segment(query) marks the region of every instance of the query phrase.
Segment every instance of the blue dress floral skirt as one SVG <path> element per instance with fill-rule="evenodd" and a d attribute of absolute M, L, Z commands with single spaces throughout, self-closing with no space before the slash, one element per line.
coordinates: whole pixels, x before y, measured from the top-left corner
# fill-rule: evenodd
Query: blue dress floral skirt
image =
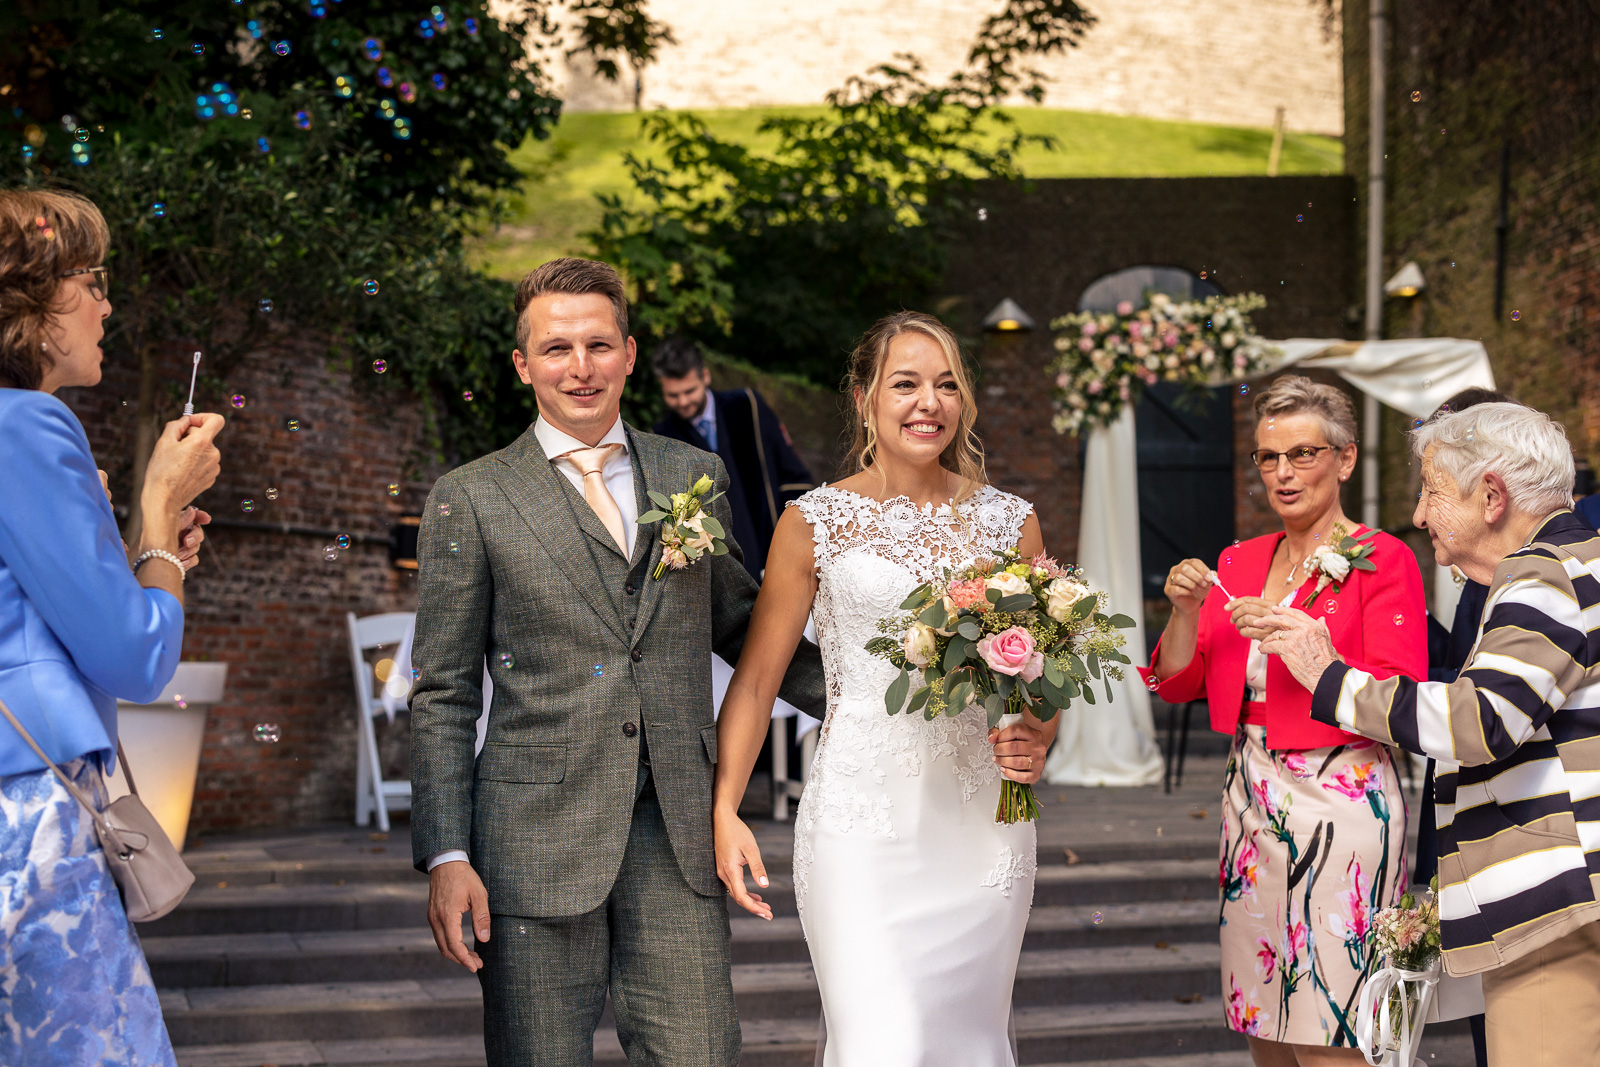
<path fill-rule="evenodd" d="M 1388 749 L 1370 740 L 1310 750 L 1267 750 L 1261 725 L 1241 725 L 1235 734 L 1225 775 L 1219 875 L 1222 990 L 1227 1024 L 1234 1031 L 1279 1042 L 1353 1048 L 1357 1001 L 1367 975 L 1371 919 L 1378 910 L 1396 903 L 1405 889 L 1406 808 L 1404 795 Z"/>
<path fill-rule="evenodd" d="M 127 1067 L 176 1067 L 149 969 L 88 815 L 52 772 L 45 770 L 0 777 L 0 1062 L 10 1067 L 40 1067 L 70 1064 Z M 98 756 L 65 764 L 61 770 L 103 809 L 107 798 Z"/>

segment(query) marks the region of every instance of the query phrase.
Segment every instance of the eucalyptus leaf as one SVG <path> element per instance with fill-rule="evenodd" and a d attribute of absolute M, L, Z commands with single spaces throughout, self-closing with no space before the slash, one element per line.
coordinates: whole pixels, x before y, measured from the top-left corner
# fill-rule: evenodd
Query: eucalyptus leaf
<path fill-rule="evenodd" d="M 1110 679 L 1106 677 L 1103 681 L 1106 700 L 1108 704 L 1114 702 L 1110 685 Z"/>
<path fill-rule="evenodd" d="M 1071 617 L 1076 620 L 1085 619 L 1095 612 L 1098 606 L 1098 598 L 1094 596 L 1085 596 L 1072 606 Z"/>
<path fill-rule="evenodd" d="M 1016 613 L 1034 609 L 1037 605 L 1037 599 L 1031 594 L 1014 594 L 1003 597 L 995 603 L 994 610 L 1006 613 Z"/>
<path fill-rule="evenodd" d="M 963 619 L 957 626 L 957 633 L 968 640 L 977 641 L 981 636 L 982 631 L 980 626 L 974 621 L 970 619 Z"/>
<path fill-rule="evenodd" d="M 896 679 L 891 683 L 886 692 L 885 703 L 889 715 L 899 714 L 905 704 L 910 684 L 910 677 L 908 672 L 902 669 Z"/>
<path fill-rule="evenodd" d="M 1092 705 L 1097 703 L 1094 696 L 1092 688 L 1085 684 L 1081 690 L 1081 695 L 1086 702 Z"/>
<path fill-rule="evenodd" d="M 1111 616 L 1107 621 L 1114 628 L 1127 629 L 1136 627 L 1136 623 L 1134 619 L 1124 614 L 1119 613 Z"/>
<path fill-rule="evenodd" d="M 1012 676 L 1000 674 L 997 677 L 998 692 L 1001 697 L 1008 700 L 1014 690 L 1017 683 L 1016 679 Z"/>
<path fill-rule="evenodd" d="M 1081 679 L 1089 677 L 1089 673 L 1083 661 L 1074 653 L 1069 652 L 1067 656 L 1072 669 L 1071 674 L 1076 678 Z"/>
<path fill-rule="evenodd" d="M 992 729 L 996 727 L 1001 716 L 1005 714 L 1006 702 L 999 694 L 991 694 L 983 700 L 983 704 L 987 712 L 988 726 Z"/>
<path fill-rule="evenodd" d="M 913 610 L 922 604 L 925 599 L 932 590 L 930 585 L 926 583 L 917 587 L 900 605 L 900 610 L 907 611 Z"/>
<path fill-rule="evenodd" d="M 919 617 L 919 621 L 935 629 L 942 629 L 948 621 L 948 615 L 941 601 L 937 601 L 924 610 Z"/>
<path fill-rule="evenodd" d="M 942 663 L 945 670 L 950 671 L 964 663 L 972 646 L 971 642 L 958 635 L 950 640 L 946 648 Z"/>
<path fill-rule="evenodd" d="M 972 683 L 966 679 L 958 682 L 947 698 L 947 706 L 945 714 L 952 717 L 961 713 L 965 708 L 972 695 L 973 690 Z"/>
<path fill-rule="evenodd" d="M 1091 676 L 1097 678 L 1101 677 L 1101 669 L 1098 657 L 1095 653 L 1089 652 L 1087 659 L 1087 665 Z"/>
<path fill-rule="evenodd" d="M 668 513 L 658 510 L 652 510 L 645 513 L 638 518 L 637 522 L 641 524 L 647 524 L 661 521 L 669 517 Z"/>
<path fill-rule="evenodd" d="M 907 708 L 908 713 L 921 710 L 926 706 L 932 695 L 932 690 L 930 686 L 924 685 L 912 694 L 910 702 Z"/>
<path fill-rule="evenodd" d="M 670 497 L 664 494 L 654 490 L 647 490 L 648 497 L 662 510 L 670 514 L 673 509 Z"/>
<path fill-rule="evenodd" d="M 1054 658 L 1046 658 L 1043 671 L 1043 678 L 1052 685 L 1058 687 L 1063 683 L 1064 675 L 1057 662 Z"/>
<path fill-rule="evenodd" d="M 727 544 L 723 541 L 719 540 L 714 542 L 711 551 L 714 556 L 720 556 L 728 554 Z"/>
<path fill-rule="evenodd" d="M 1376 571 L 1378 567 L 1368 558 L 1364 556 L 1352 561 L 1351 565 L 1353 569 L 1367 571 Z"/>
<path fill-rule="evenodd" d="M 709 515 L 704 515 L 700 520 L 705 531 L 713 537 L 718 539 L 725 538 L 726 535 L 723 527 L 715 518 Z"/>
<path fill-rule="evenodd" d="M 985 590 L 985 597 L 992 605 L 997 603 L 1004 596 L 999 589 L 990 588 Z"/>

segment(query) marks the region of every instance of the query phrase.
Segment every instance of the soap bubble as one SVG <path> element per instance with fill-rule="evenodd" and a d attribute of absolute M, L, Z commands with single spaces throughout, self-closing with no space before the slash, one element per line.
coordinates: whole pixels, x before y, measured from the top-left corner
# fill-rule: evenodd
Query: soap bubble
<path fill-rule="evenodd" d="M 255 725 L 253 732 L 253 736 L 256 741 L 262 743 L 277 743 L 281 737 L 281 728 L 278 723 L 263 722 Z"/>
<path fill-rule="evenodd" d="M 281 57 L 289 55 L 291 51 L 291 43 L 287 40 L 279 40 L 273 46 L 274 53 Z"/>
<path fill-rule="evenodd" d="M 90 137 L 90 131 L 85 127 L 80 127 L 74 133 L 75 139 L 79 142 L 87 142 Z"/>
<path fill-rule="evenodd" d="M 1423 425 L 1423 421 L 1420 417 L 1413 420 L 1413 429 L 1419 428 Z"/>
<path fill-rule="evenodd" d="M 978 208 L 977 215 L 978 221 L 982 222 L 987 221 L 988 216 L 988 212 L 986 208 Z"/>
<path fill-rule="evenodd" d="M 239 113 L 241 118 L 248 121 L 253 119 L 253 111 L 248 108 L 244 108 Z"/>
<path fill-rule="evenodd" d="M 151 215 L 155 218 L 164 218 L 166 211 L 166 205 L 162 202 L 157 201 L 151 205 Z"/>
<path fill-rule="evenodd" d="M 392 75 L 387 67 L 379 67 L 376 73 L 376 79 L 381 87 L 390 88 L 394 84 Z M 386 107 L 391 111 L 393 107 L 393 101 L 385 101 L 380 104 L 380 107 Z"/>
<path fill-rule="evenodd" d="M 248 514 L 253 512 L 256 508 L 256 504 L 254 500 L 250 498 L 246 498 L 241 501 L 241 507 L 242 511 Z"/>
<path fill-rule="evenodd" d="M 191 50 L 194 55 L 203 55 L 205 50 L 204 44 L 199 42 L 194 42 L 191 46 Z"/>
<path fill-rule="evenodd" d="M 274 487 L 268 487 L 265 491 L 266 498 L 270 501 L 276 501 L 278 497 L 279 493 L 278 489 Z"/>
<path fill-rule="evenodd" d="M 299 432 L 301 424 L 299 420 L 295 418 L 288 418 L 285 423 L 286 429 L 290 432 Z"/>
<path fill-rule="evenodd" d="M 462 395 L 464 401 L 471 402 L 473 399 L 473 392 L 470 390 L 464 390 Z"/>
<path fill-rule="evenodd" d="M 246 397 L 242 394 L 233 394 L 230 399 L 230 405 L 236 409 L 242 409 L 246 403 Z"/>
<path fill-rule="evenodd" d="M 368 59 L 375 62 L 381 60 L 383 53 L 381 42 L 374 38 L 369 37 L 363 41 L 363 49 L 364 53 Z"/>
<path fill-rule="evenodd" d="M 1393 625 L 1400 626 L 1404 625 L 1405 620 L 1403 615 L 1398 613 L 1393 616 Z"/>
<path fill-rule="evenodd" d="M 381 374 L 385 373 L 388 368 L 386 360 L 380 358 L 374 360 L 372 364 L 372 370 L 376 373 Z"/>
<path fill-rule="evenodd" d="M 431 77 L 431 84 L 435 90 L 444 91 L 447 87 L 447 79 L 445 75 L 441 73 L 434 73 Z"/>
<path fill-rule="evenodd" d="M 332 562 L 339 560 L 339 550 L 335 545 L 330 543 L 324 546 L 323 551 L 324 560 Z"/>
<path fill-rule="evenodd" d="M 420 668 L 413 667 L 411 673 L 413 683 L 420 679 Z"/>
<path fill-rule="evenodd" d="M 352 78 L 346 75 L 341 75 L 335 78 L 334 86 L 336 94 L 342 98 L 348 98 L 353 95 L 354 87 Z"/>
<path fill-rule="evenodd" d="M 348 534 L 338 534 L 335 539 L 335 544 L 341 550 L 350 548 L 351 540 Z"/>
<path fill-rule="evenodd" d="M 84 144 L 74 143 L 71 147 L 71 155 L 72 161 L 75 165 L 82 166 L 87 165 L 91 160 L 91 153 L 89 147 Z"/>
<path fill-rule="evenodd" d="M 448 551 L 452 554 L 459 554 L 459 543 L 451 540 L 448 544 Z"/>
<path fill-rule="evenodd" d="M 1239 393 L 1241 396 L 1248 395 L 1250 388 L 1248 384 L 1241 384 L 1239 387 Z"/>
<path fill-rule="evenodd" d="M 24 160 L 25 161 L 31 160 L 35 154 L 35 148 L 30 145 L 23 145 L 21 148 L 21 153 Z"/>
<path fill-rule="evenodd" d="M 387 486 L 387 494 L 391 497 L 397 497 L 400 491 L 400 487 L 398 483 L 389 483 Z"/>
<path fill-rule="evenodd" d="M 442 7 L 435 5 L 430 8 L 430 14 L 435 22 L 442 27 L 443 27 L 447 20 L 447 16 Z"/>
<path fill-rule="evenodd" d="M 604 677 L 604 670 L 603 665 L 596 663 L 592 669 L 592 675 L 595 677 Z"/>
<path fill-rule="evenodd" d="M 393 128 L 393 135 L 396 139 L 403 140 L 409 140 L 412 135 L 411 124 L 410 120 L 402 117 L 398 117 L 394 119 Z"/>
<path fill-rule="evenodd" d="M 367 296 L 373 296 L 377 294 L 380 288 L 378 280 L 369 278 L 364 282 L 362 287 Z"/>
<path fill-rule="evenodd" d="M 1520 321 L 1520 310 L 1513 310 L 1511 313 L 1511 319 L 1514 321 Z"/>
<path fill-rule="evenodd" d="M 1420 101 L 1422 95 L 1420 90 L 1413 90 L 1410 95 L 1410 98 L 1413 103 L 1421 102 Z"/>
<path fill-rule="evenodd" d="M 247 21 L 246 26 L 247 31 L 253 39 L 260 39 L 262 36 L 262 30 L 258 21 L 253 19 Z"/>
<path fill-rule="evenodd" d="M 1095 925 L 1099 925 L 1103 923 L 1104 919 L 1104 916 L 1102 912 L 1097 911 L 1093 913 L 1092 920 Z"/>
<path fill-rule="evenodd" d="M 419 20 L 419 35 L 426 39 L 430 39 L 435 36 L 435 32 L 432 20 L 427 18 Z"/>
<path fill-rule="evenodd" d="M 1334 600 L 1330 599 L 1324 603 L 1323 608 L 1324 612 L 1329 615 L 1336 614 L 1338 609 L 1338 602 Z"/>
<path fill-rule="evenodd" d="M 158 41 L 163 39 L 163 30 L 160 28 L 152 28 L 151 33 L 152 39 Z"/>
<path fill-rule="evenodd" d="M 1304 218 L 1303 214 L 1296 214 L 1296 222 L 1303 222 L 1303 218 Z"/>
<path fill-rule="evenodd" d="M 398 87 L 398 94 L 403 102 L 410 103 L 415 102 L 416 96 L 416 91 L 413 85 L 408 82 L 402 82 Z"/>
<path fill-rule="evenodd" d="M 273 300 L 269 298 L 263 298 L 258 301 L 258 310 L 264 314 L 269 314 L 273 312 L 275 306 Z"/>
<path fill-rule="evenodd" d="M 442 503 L 438 505 L 438 511 L 441 516 L 449 516 L 451 513 L 451 509 L 449 503 Z"/>
<path fill-rule="evenodd" d="M 463 23 L 466 33 L 470 36 L 476 36 L 479 32 L 479 25 L 477 19 L 468 17 Z"/>
<path fill-rule="evenodd" d="M 514 668 L 514 659 L 512 654 L 508 653 L 500 653 L 499 658 L 500 666 L 504 669 L 510 669 Z"/>
<path fill-rule="evenodd" d="M 311 128 L 312 124 L 312 118 L 309 112 L 303 110 L 295 111 L 294 120 L 296 127 L 303 130 Z"/>
<path fill-rule="evenodd" d="M 175 693 L 173 697 L 173 703 L 180 708 L 187 708 L 188 704 L 187 700 L 180 694 Z"/>
<path fill-rule="evenodd" d="M 256 142 L 256 146 L 259 152 L 265 154 L 271 152 L 271 147 L 269 139 L 263 136 L 258 138 Z"/>

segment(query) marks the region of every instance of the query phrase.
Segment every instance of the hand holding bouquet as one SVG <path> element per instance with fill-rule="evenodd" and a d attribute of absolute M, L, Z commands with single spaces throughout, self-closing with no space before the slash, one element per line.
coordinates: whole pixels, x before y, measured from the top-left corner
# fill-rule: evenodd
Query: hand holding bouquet
<path fill-rule="evenodd" d="M 1078 573 L 1042 556 L 1025 562 L 1016 549 L 1007 549 L 916 588 L 900 607 L 908 613 L 879 621 L 883 635 L 867 642 L 866 650 L 902 668 L 884 697 L 888 714 L 920 712 L 930 721 L 937 715 L 955 716 L 974 704 L 985 707 L 990 729 L 1001 725 L 1002 717 L 1030 711 L 1041 721 L 1048 721 L 1078 697 L 1095 704 L 1091 680 L 1123 677 L 1121 666 L 1131 662 L 1120 650 L 1126 639 L 1118 631 L 1136 625 L 1129 616 L 1104 614 L 1106 594 L 1091 591 Z M 1004 823 L 1036 819 L 1039 811 L 1031 786 L 1005 780 L 995 820 Z M 1105 682 L 1106 700 L 1111 700 L 1110 682 Z"/>
<path fill-rule="evenodd" d="M 1420 900 L 1408 891 L 1397 905 L 1380 910 L 1373 916 L 1370 950 L 1373 961 L 1385 960 L 1383 968 L 1375 968 L 1363 988 L 1357 1018 L 1357 1038 L 1369 1064 L 1411 1064 L 1413 1050 L 1419 1045 L 1429 1006 L 1439 981 L 1441 945 L 1436 875 L 1427 894 Z"/>

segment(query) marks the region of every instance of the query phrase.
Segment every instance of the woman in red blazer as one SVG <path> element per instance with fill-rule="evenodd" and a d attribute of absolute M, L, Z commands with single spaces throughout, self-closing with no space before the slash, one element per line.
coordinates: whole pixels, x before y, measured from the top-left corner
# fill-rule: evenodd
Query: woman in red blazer
<path fill-rule="evenodd" d="M 1292 603 L 1324 621 L 1342 658 L 1377 676 L 1427 677 L 1426 614 L 1421 578 L 1414 556 L 1401 541 L 1345 518 L 1339 492 L 1356 463 L 1354 409 L 1343 391 L 1294 376 L 1279 378 L 1256 398 L 1256 466 L 1284 531 L 1231 546 L 1212 569 L 1195 559 L 1173 567 L 1165 587 L 1174 611 L 1143 675 L 1148 685 L 1169 703 L 1207 698 L 1213 727 L 1234 736 L 1225 778 L 1219 878 L 1223 995 L 1228 1026 L 1247 1036 L 1256 1067 L 1306 1067 L 1363 1062 L 1354 1037 L 1357 999 L 1366 976 L 1371 917 L 1405 891 L 1406 807 L 1398 775 L 1387 748 L 1309 718 L 1311 697 L 1276 657 L 1261 655 L 1256 620 L 1278 602 Z"/>

